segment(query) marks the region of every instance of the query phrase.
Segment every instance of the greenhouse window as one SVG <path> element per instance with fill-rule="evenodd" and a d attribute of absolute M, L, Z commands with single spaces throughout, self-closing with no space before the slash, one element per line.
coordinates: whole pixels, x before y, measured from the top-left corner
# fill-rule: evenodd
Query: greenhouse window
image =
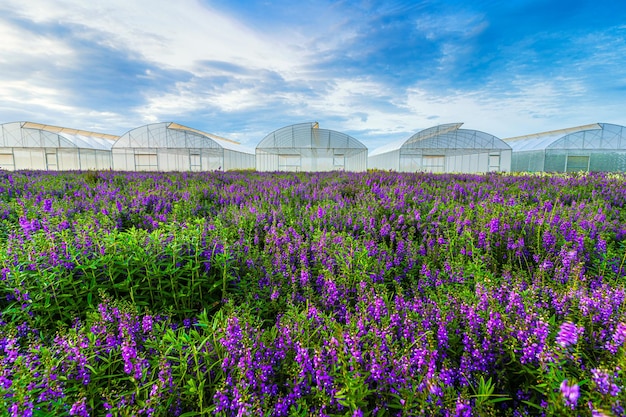
<path fill-rule="evenodd" d="M 423 156 L 423 160 L 422 165 L 424 169 L 428 172 L 445 172 L 445 155 L 433 155 L 431 156 Z"/>
<path fill-rule="evenodd" d="M 158 170 L 158 160 L 156 152 L 155 154 L 135 154 L 135 161 L 136 169 L 140 171 L 154 171 Z"/>
<path fill-rule="evenodd" d="M 12 153 L 9 153 L 5 154 L 0 154 L 0 169 L 11 170 L 15 169 L 14 168 L 14 162 L 13 155 Z"/>
<path fill-rule="evenodd" d="M 279 155 L 279 171 L 299 171 L 301 166 L 301 159 L 300 155 Z"/>
<path fill-rule="evenodd" d="M 489 159 L 489 171 L 491 172 L 500 170 L 500 154 L 490 154 Z"/>
<path fill-rule="evenodd" d="M 589 171 L 589 156 L 578 156 L 568 155 L 566 162 L 566 172 L 570 172 Z"/>

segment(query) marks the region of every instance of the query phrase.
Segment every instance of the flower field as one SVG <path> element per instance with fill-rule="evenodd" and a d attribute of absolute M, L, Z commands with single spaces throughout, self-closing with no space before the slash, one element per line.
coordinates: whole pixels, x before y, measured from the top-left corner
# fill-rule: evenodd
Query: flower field
<path fill-rule="evenodd" d="M 211 173 L 29 172 L 0 172 L 0 416 L 107 416 L 504 416 L 545 415 L 624 416 L 626 404 L 626 177 L 622 175 L 479 175 L 371 173 L 276 174 L 248 172 Z"/>

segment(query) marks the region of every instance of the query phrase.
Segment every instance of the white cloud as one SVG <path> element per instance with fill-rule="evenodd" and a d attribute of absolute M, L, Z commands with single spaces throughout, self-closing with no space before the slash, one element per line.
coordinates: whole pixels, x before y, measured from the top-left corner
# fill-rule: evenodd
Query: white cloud
<path fill-rule="evenodd" d="M 117 0 L 105 2 L 85 2 L 77 0 L 31 0 L 26 3 L 14 0 L 6 0 L 3 9 L 13 11 L 25 19 L 40 23 L 61 23 L 68 26 L 77 25 L 87 29 L 76 33 L 112 48 L 131 51 L 158 65 L 192 71 L 197 60 L 221 60 L 256 68 L 269 68 L 289 72 L 298 60 L 298 52 L 288 48 L 288 42 L 255 32 L 226 15 L 202 5 L 199 1 L 173 2 L 166 0 Z"/>
<path fill-rule="evenodd" d="M 143 122 L 151 122 L 208 108 L 226 112 L 251 108 L 267 100 L 267 94 L 261 91 L 263 79 L 270 70 L 279 78 L 300 79 L 299 68 L 306 63 L 305 57 L 309 52 L 297 47 L 299 34 L 287 37 L 253 31 L 236 20 L 195 0 L 176 2 L 165 0 L 115 0 L 104 2 L 85 2 L 78 0 L 30 0 L 27 4 L 21 1 L 7 0 L 0 5 L 0 12 L 24 21 L 33 21 L 47 32 L 44 36 L 30 31 L 27 24 L 24 28 L 0 20 L 0 63 L 24 61 L 24 66 L 34 73 L 32 77 L 19 73 L 20 81 L 15 83 L 0 82 L 0 100 L 6 104 L 14 103 L 16 107 L 42 106 L 54 111 L 77 114 L 71 103 L 73 92 L 63 91 L 49 71 L 52 64 L 80 69 L 80 56 L 70 45 L 77 37 L 146 61 L 151 65 L 165 69 L 174 69 L 194 74 L 192 80 L 163 86 L 163 90 L 147 90 L 143 92 L 146 102 L 132 110 L 128 117 Z M 242 68 L 241 72 L 202 67 L 202 61 L 219 61 Z M 222 76 L 229 80 L 225 85 L 210 85 L 212 77 Z M 71 29 L 71 33 L 55 36 L 59 26 Z M 154 71 L 146 70 L 140 78 L 149 79 L 155 76 Z"/>
<path fill-rule="evenodd" d="M 146 97 L 146 103 L 135 109 L 146 122 L 154 122 L 165 116 L 180 116 L 204 109 L 214 109 L 224 112 L 229 112 L 253 108 L 263 102 L 263 97 L 261 93 L 252 88 L 224 89 L 216 92 L 202 89 L 194 82 L 177 83 L 175 91 L 154 94 Z"/>
<path fill-rule="evenodd" d="M 580 79 L 560 77 L 550 78 L 520 76 L 507 86 L 499 86 L 495 83 L 479 89 L 441 94 L 416 87 L 409 89 L 404 102 L 398 103 L 416 115 L 421 127 L 428 127 L 439 123 L 466 122 L 465 128 L 482 130 L 502 138 L 601 121 L 597 119 L 607 115 L 606 107 L 599 109 L 587 93 L 586 88 Z"/>
<path fill-rule="evenodd" d="M 431 79 L 390 80 L 389 73 L 393 73 L 394 57 L 378 50 L 376 39 L 366 42 L 371 26 L 379 23 L 366 14 L 346 15 L 347 6 L 340 2 L 328 7 L 300 5 L 321 11 L 296 22 L 259 23 L 253 27 L 198 0 L 173 2 L 168 0 L 111 0 L 88 3 L 80 0 L 3 0 L 0 9 L 0 63 L 0 106 L 41 115 L 47 123 L 54 114 L 64 124 L 89 129 L 102 125 L 106 131 L 123 126 L 182 118 L 191 114 L 216 114 L 224 120 L 232 116 L 238 132 L 212 132 L 247 142 L 260 140 L 263 126 L 279 129 L 281 121 L 329 120 L 334 123 L 324 128 L 353 132 L 371 148 L 391 138 L 406 137 L 420 129 L 441 123 L 466 122 L 466 128 L 482 130 L 503 137 L 600 121 L 620 121 L 624 114 L 617 102 L 596 104 L 593 81 L 610 90 L 612 83 L 626 83 L 623 67 L 624 45 L 624 26 L 606 29 L 571 41 L 574 49 L 590 53 L 556 69 L 543 62 L 533 46 L 533 34 L 498 51 L 503 61 L 477 78 L 486 82 L 473 87 L 449 85 L 460 61 L 485 58 L 475 55 L 477 37 L 490 25 L 485 15 L 462 10 L 446 14 L 420 14 L 413 27 L 424 36 L 416 45 L 406 42 L 407 49 L 424 43 L 424 37 L 438 49 L 440 60 L 423 64 L 443 68 Z M 108 48 L 103 53 L 120 50 L 119 66 L 110 73 L 121 74 L 128 63 L 129 77 L 125 80 L 94 80 L 94 92 L 124 91 L 125 86 L 140 98 L 126 105 L 114 100 L 112 106 L 129 106 L 122 109 L 101 107 L 104 111 L 78 108 L 74 100 L 82 91 L 71 91 L 71 77 L 81 69 L 81 53 L 87 53 L 89 64 L 106 67 L 108 62 L 99 62 L 98 48 L 93 56 L 85 49 L 94 44 Z M 389 63 L 388 73 L 352 77 L 348 74 L 366 74 L 368 68 L 338 68 L 336 62 L 358 62 L 368 65 L 366 57 L 376 53 Z M 248 126 L 249 114 L 265 114 L 267 119 Z M 546 67 L 546 74 L 516 75 Z M 598 74 L 610 73 L 610 80 L 601 82 Z M 87 67 L 81 76 L 87 80 L 91 74 Z M 424 86 L 439 83 L 440 90 Z M 414 82 L 410 89 L 396 87 Z M 380 65 L 370 68 L 380 72 Z"/>
<path fill-rule="evenodd" d="M 35 85 L 28 81 L 12 81 L 8 82 L 0 83 L 0 96 L 6 104 L 13 104 L 23 106 L 39 106 L 47 108 L 53 111 L 61 111 L 68 112 L 76 109 L 64 104 L 63 96 L 56 88 L 43 86 Z"/>
<path fill-rule="evenodd" d="M 70 60 L 74 59 L 74 54 L 71 48 L 61 40 L 35 34 L 26 30 L 7 21 L 0 20 L 0 49 L 0 63 L 9 63 L 21 60 L 27 57 L 30 59 L 35 59 L 42 65 L 68 65 Z"/>
<path fill-rule="evenodd" d="M 6 116 L 16 113 L 17 117 L 1 122 L 24 121 L 41 122 L 107 133 L 116 133 L 111 131 L 112 127 L 128 126 L 128 115 L 107 111 L 98 111 L 86 109 L 68 104 L 63 94 L 53 87 L 37 86 L 27 81 L 17 81 L 0 83 L 1 113 Z M 18 111 L 15 109 L 28 109 Z"/>

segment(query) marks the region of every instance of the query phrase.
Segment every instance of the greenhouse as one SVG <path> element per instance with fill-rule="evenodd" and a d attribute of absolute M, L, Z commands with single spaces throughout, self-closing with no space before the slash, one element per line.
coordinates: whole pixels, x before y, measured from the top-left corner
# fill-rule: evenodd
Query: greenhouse
<path fill-rule="evenodd" d="M 369 168 L 392 170 L 403 172 L 455 172 L 474 173 L 496 171 L 509 172 L 511 161 L 511 147 L 500 139 L 492 135 L 477 130 L 460 129 L 462 123 L 454 123 L 440 125 L 420 131 L 406 140 L 390 143 L 371 152 L 368 159 Z"/>
<path fill-rule="evenodd" d="M 626 127 L 614 124 L 597 123 L 588 125 L 504 139 L 513 149 L 511 170 L 519 172 L 564 172 L 593 171 L 622 172 L 626 171 Z"/>
<path fill-rule="evenodd" d="M 335 170 L 346 171 L 365 171 L 367 167 L 367 148 L 360 141 L 346 134 L 331 130 L 320 129 L 317 122 L 290 125 L 277 130 L 266 136 L 256 147 L 256 167 L 258 171 L 331 171 Z"/>
<path fill-rule="evenodd" d="M 29 122 L 12 122 L 0 125 L 0 169 L 13 171 L 18 170 L 47 170 L 51 171 L 62 170 L 98 170 L 111 168 L 111 148 L 117 136 L 106 134 Z"/>
<path fill-rule="evenodd" d="M 113 166 L 114 170 L 135 171 L 200 171 L 223 170 L 254 169 L 255 159 L 254 150 L 244 146 L 234 141 L 171 122 L 162 122 L 139 127 L 127 132 L 116 141 L 112 149 Z"/>

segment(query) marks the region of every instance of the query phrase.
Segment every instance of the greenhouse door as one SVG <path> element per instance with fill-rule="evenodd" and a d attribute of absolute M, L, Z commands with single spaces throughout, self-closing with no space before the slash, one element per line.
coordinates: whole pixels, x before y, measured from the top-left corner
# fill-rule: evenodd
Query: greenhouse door
<path fill-rule="evenodd" d="M 190 154 L 190 167 L 191 171 L 200 171 L 202 170 L 201 157 L 200 153 L 196 152 Z"/>
<path fill-rule="evenodd" d="M 585 171 L 585 172 L 589 171 L 589 160 L 590 160 L 589 156 L 574 156 L 568 155 L 566 161 L 565 172 L 574 172 Z"/>
<path fill-rule="evenodd" d="M 279 171 L 290 171 L 295 172 L 300 170 L 301 166 L 301 159 L 300 155 L 279 155 L 279 168 L 278 166 Z"/>
<path fill-rule="evenodd" d="M 335 154 L 333 160 L 333 169 L 343 171 L 345 168 L 345 155 L 341 154 Z"/>
<path fill-rule="evenodd" d="M 0 154 L 0 169 L 13 171 L 15 168 L 14 162 L 14 158 L 12 153 L 2 153 L 4 154 Z"/>
<path fill-rule="evenodd" d="M 48 150 L 47 148 L 46 153 L 46 169 L 52 171 L 54 171 L 58 170 L 58 163 L 56 150 Z"/>
<path fill-rule="evenodd" d="M 426 156 L 425 154 L 422 159 L 422 165 L 424 170 L 428 172 L 445 172 L 445 156 L 441 155 Z"/>
<path fill-rule="evenodd" d="M 489 164 L 488 171 L 491 172 L 499 171 L 500 169 L 500 154 L 493 154 L 489 155 Z"/>

